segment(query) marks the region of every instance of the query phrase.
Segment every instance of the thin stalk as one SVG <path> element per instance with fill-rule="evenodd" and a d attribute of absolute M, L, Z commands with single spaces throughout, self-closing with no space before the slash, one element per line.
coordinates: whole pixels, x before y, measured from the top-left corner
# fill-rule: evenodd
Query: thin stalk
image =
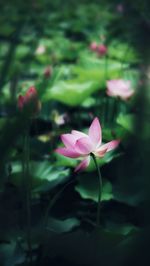
<path fill-rule="evenodd" d="M 116 97 L 113 97 L 109 99 L 109 121 L 108 121 L 111 126 L 113 127 L 115 122 L 116 122 L 116 118 L 118 117 L 120 110 L 120 101 L 119 97 L 115 98 Z"/>
<path fill-rule="evenodd" d="M 129 47 L 127 46 L 124 52 L 124 54 L 121 61 L 120 72 L 121 77 L 123 74 L 124 76 L 124 63 L 127 63 L 125 62 L 124 62 L 127 56 L 129 51 Z"/>
<path fill-rule="evenodd" d="M 105 67 L 104 65 L 105 71 L 105 79 L 107 82 L 108 76 L 108 58 L 106 54 L 105 59 Z"/>
<path fill-rule="evenodd" d="M 71 181 L 64 185 L 52 199 L 50 200 L 45 214 L 43 222 L 44 227 L 48 226 L 47 225 L 48 218 L 49 212 L 57 200 L 63 192 L 68 186 L 74 182 L 74 181 L 75 180 Z"/>
<path fill-rule="evenodd" d="M 96 167 L 98 174 L 99 187 L 98 196 L 98 200 L 97 215 L 97 227 L 101 226 L 100 225 L 100 213 L 101 203 L 102 187 L 102 179 L 101 175 L 100 168 L 98 165 L 96 158 L 94 154 L 91 154 L 92 157 Z"/>
<path fill-rule="evenodd" d="M 31 233 L 31 183 L 29 167 L 29 159 L 30 154 L 29 147 L 30 147 L 29 142 L 29 128 L 26 132 L 25 137 L 25 141 L 24 145 L 25 145 L 24 149 L 24 153 L 25 159 L 24 157 L 25 163 L 25 167 L 24 169 L 25 173 L 24 173 L 26 180 L 26 202 L 27 220 L 27 241 L 29 253 L 29 262 L 31 266 L 32 266 L 32 250 Z"/>
<path fill-rule="evenodd" d="M 104 98 L 102 104 L 102 120 L 103 118 L 102 122 L 104 126 L 106 124 L 107 126 L 108 118 L 108 108 L 109 100 L 107 95 L 105 93 Z M 104 73 L 105 77 L 104 78 L 106 82 L 108 78 L 108 59 L 107 55 L 105 55 L 104 68 Z"/>
<path fill-rule="evenodd" d="M 115 119 L 117 116 L 117 112 L 116 114 L 117 110 L 117 107 L 118 103 L 116 98 L 112 97 L 110 100 L 110 122 L 109 120 L 110 125 L 114 125 Z"/>

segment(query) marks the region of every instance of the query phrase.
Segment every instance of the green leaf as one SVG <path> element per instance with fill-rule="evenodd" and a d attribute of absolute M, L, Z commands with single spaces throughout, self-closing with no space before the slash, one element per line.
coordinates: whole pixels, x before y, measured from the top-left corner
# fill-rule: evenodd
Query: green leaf
<path fill-rule="evenodd" d="M 117 119 L 118 120 L 116 120 L 119 125 L 120 125 L 125 129 L 131 133 L 134 133 L 135 115 L 131 115 L 131 114 L 126 115 L 120 114 Z"/>
<path fill-rule="evenodd" d="M 24 262 L 25 260 L 25 253 L 20 244 L 20 243 L 13 240 L 13 241 L 9 242 L 11 243 L 0 244 L 0 260 L 2 264 L 0 265 L 13 266 L 14 266 Z"/>
<path fill-rule="evenodd" d="M 76 106 L 80 104 L 95 91 L 98 87 L 98 85 L 96 81 L 90 81 L 92 80 L 81 82 L 78 80 L 70 80 L 68 81 L 60 81 L 56 84 L 49 90 L 45 93 L 43 97 L 43 101 L 54 100 L 56 100 L 68 105 L 72 106 Z"/>
<path fill-rule="evenodd" d="M 65 169 L 60 167 L 58 168 L 51 166 L 49 161 L 40 162 L 32 161 L 31 160 L 29 167 L 30 174 L 32 181 L 32 188 L 34 192 L 40 192 L 49 190 L 68 179 L 69 173 L 69 169 Z M 18 186 L 21 186 L 22 182 L 23 175 L 22 170 L 22 165 L 18 162 L 12 164 L 12 169 L 11 182 Z"/>
<path fill-rule="evenodd" d="M 79 226 L 80 224 L 79 220 L 75 218 L 70 218 L 63 220 L 59 220 L 51 217 L 51 218 L 48 219 L 47 228 L 48 230 L 53 231 L 57 233 L 62 233 L 71 231 L 73 228 Z"/>
<path fill-rule="evenodd" d="M 116 59 L 121 60 L 121 61 L 127 63 L 125 62 L 130 63 L 135 63 L 139 62 L 138 54 L 136 52 L 132 47 L 125 43 L 121 43 L 115 40 L 115 41 L 112 42 L 109 46 L 109 56 Z"/>
<path fill-rule="evenodd" d="M 98 177 L 96 173 L 94 171 L 95 175 L 86 174 L 81 176 L 80 177 L 78 183 L 75 188 L 75 189 L 80 195 L 83 199 L 90 199 L 96 202 L 97 202 L 99 190 L 99 186 Z M 101 200 L 103 200 L 107 201 L 111 199 L 113 199 L 112 186 L 110 182 L 106 180 L 103 180 L 102 195 Z"/>
<path fill-rule="evenodd" d="M 82 59 L 80 63 L 72 68 L 72 76 L 75 76 L 75 78 L 71 78 L 65 81 L 61 80 L 56 83 L 50 88 L 47 89 L 43 95 L 43 101 L 56 100 L 70 106 L 77 106 L 81 104 L 96 91 L 100 89 L 105 89 L 106 84 L 106 80 L 109 79 L 116 78 L 120 76 L 120 63 L 116 61 L 111 60 L 97 59 L 93 59 L 86 57 Z M 64 69 L 63 71 L 65 71 L 65 67 Z"/>

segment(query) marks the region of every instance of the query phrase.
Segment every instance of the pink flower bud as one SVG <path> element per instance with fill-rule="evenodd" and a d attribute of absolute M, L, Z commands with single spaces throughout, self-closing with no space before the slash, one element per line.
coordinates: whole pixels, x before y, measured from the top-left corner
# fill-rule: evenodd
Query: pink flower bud
<path fill-rule="evenodd" d="M 37 97 L 37 92 L 35 87 L 33 86 L 31 87 L 27 90 L 27 91 L 25 95 L 26 99 L 27 102 Z"/>
<path fill-rule="evenodd" d="M 107 48 L 104 44 L 100 44 L 99 46 L 98 44 L 97 51 L 98 55 L 103 56 L 107 53 Z"/>
<path fill-rule="evenodd" d="M 96 42 L 92 42 L 90 45 L 90 50 L 92 51 L 96 51 L 97 49 L 97 43 Z"/>
<path fill-rule="evenodd" d="M 49 66 L 45 69 L 44 74 L 45 79 L 46 78 L 50 78 L 52 75 L 52 73 L 53 71 L 51 66 Z"/>
<path fill-rule="evenodd" d="M 116 8 L 117 12 L 121 14 L 124 12 L 124 8 L 123 3 L 122 5 L 121 3 L 117 5 Z"/>
<path fill-rule="evenodd" d="M 18 106 L 19 110 L 22 110 L 24 106 L 25 102 L 25 97 L 21 95 L 19 95 L 18 100 Z"/>
<path fill-rule="evenodd" d="M 18 101 L 18 107 L 20 111 L 24 111 L 23 110 L 28 108 L 28 110 L 33 114 L 31 115 L 36 115 L 41 109 L 41 102 L 39 101 L 37 92 L 36 88 L 32 86 L 33 87 L 30 87 L 27 91 L 24 96 L 20 95 L 19 94 Z"/>

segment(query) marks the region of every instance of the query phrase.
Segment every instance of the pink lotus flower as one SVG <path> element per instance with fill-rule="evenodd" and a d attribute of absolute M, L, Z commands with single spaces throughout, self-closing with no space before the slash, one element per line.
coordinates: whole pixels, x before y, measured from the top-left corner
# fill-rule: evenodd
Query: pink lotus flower
<path fill-rule="evenodd" d="M 20 95 L 19 94 L 18 101 L 18 107 L 21 112 L 24 108 L 29 107 L 30 107 L 31 110 L 33 114 L 35 114 L 39 112 L 41 108 L 41 102 L 39 101 L 37 92 L 36 88 L 32 86 L 32 87 L 29 88 L 24 96 Z"/>
<path fill-rule="evenodd" d="M 101 45 L 98 45 L 96 50 L 97 50 L 98 55 L 103 56 L 107 53 L 107 47 L 103 44 L 99 44 Z"/>
<path fill-rule="evenodd" d="M 90 49 L 93 51 L 97 51 L 97 46 L 98 46 L 96 42 L 92 42 L 90 45 Z"/>
<path fill-rule="evenodd" d="M 131 82 L 129 80 L 125 80 L 119 79 L 117 80 L 111 80 L 107 81 L 107 95 L 114 97 L 119 97 L 123 100 L 126 100 L 130 98 L 134 93 L 134 92 L 131 88 Z"/>
<path fill-rule="evenodd" d="M 102 157 L 106 154 L 105 153 L 110 151 L 116 148 L 119 144 L 120 140 L 114 140 L 109 142 L 105 144 L 102 144 L 102 136 L 101 127 L 98 118 L 95 118 L 89 128 L 88 134 L 86 134 L 82 132 L 74 130 L 72 130 L 70 134 L 65 134 L 61 135 L 61 139 L 65 146 L 65 147 L 60 148 L 56 149 L 56 152 L 64 156 L 72 158 L 81 158 L 83 159 L 79 165 L 75 168 L 75 172 L 87 168 L 90 162 L 90 155 L 93 154 L 98 157 Z"/>

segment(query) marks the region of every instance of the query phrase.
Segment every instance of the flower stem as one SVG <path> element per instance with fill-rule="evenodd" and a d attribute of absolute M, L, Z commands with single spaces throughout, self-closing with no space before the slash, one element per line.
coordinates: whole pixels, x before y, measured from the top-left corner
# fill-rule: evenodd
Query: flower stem
<path fill-rule="evenodd" d="M 30 155 L 29 146 L 30 146 L 29 141 L 29 127 L 25 134 L 24 147 L 24 162 L 25 160 L 24 169 L 24 175 L 26 179 L 26 202 L 27 220 L 27 241 L 29 253 L 29 264 L 32 266 L 32 251 L 31 234 L 31 183 L 29 167 L 29 153 Z"/>
<path fill-rule="evenodd" d="M 100 168 L 98 165 L 96 158 L 94 154 L 91 154 L 92 157 L 96 167 L 98 173 L 99 187 L 98 196 L 98 200 L 97 215 L 97 227 L 101 226 L 100 225 L 100 209 L 101 205 L 100 207 L 101 202 L 102 188 L 102 179 L 101 175 Z"/>
<path fill-rule="evenodd" d="M 67 187 L 74 182 L 74 181 L 75 180 L 71 181 L 64 185 L 52 199 L 50 200 L 47 208 L 46 211 L 43 222 L 44 228 L 47 226 L 48 219 L 49 213 L 51 209 L 55 203 L 59 198 L 60 196 Z"/>

